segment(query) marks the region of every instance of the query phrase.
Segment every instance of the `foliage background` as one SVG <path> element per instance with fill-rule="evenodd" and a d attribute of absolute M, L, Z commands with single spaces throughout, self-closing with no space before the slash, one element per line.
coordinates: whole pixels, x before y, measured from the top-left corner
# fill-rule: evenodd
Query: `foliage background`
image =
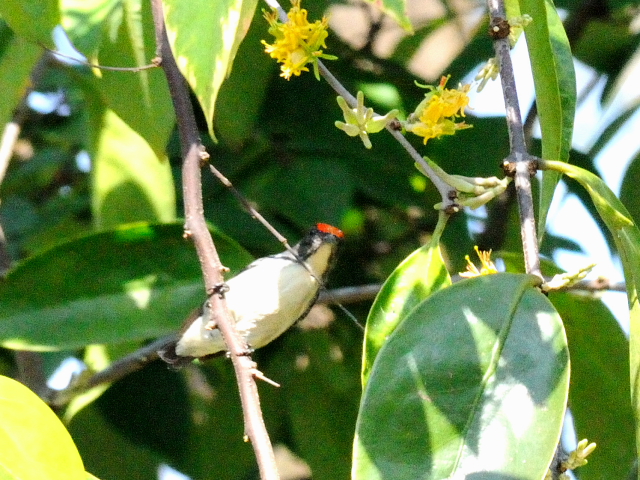
<path fill-rule="evenodd" d="M 49 58 L 29 38 L 50 44 L 51 27 L 60 22 L 75 46 L 92 61 L 117 67 L 147 64 L 155 49 L 148 2 L 108 0 L 85 2 L 45 2 L 53 13 L 39 16 L 38 23 L 15 20 L 18 2 L 2 2 L 0 32 L 0 122 L 21 114 L 22 132 L 0 191 L 0 217 L 12 261 L 24 262 L 20 286 L 1 285 L 4 347 L 54 351 L 40 354 L 48 375 L 69 355 L 101 368 L 150 339 L 175 329 L 200 296 L 198 264 L 189 244 L 178 242 L 180 225 L 136 229 L 121 227 L 132 222 L 169 223 L 181 217 L 180 155 L 167 88 L 159 69 L 138 73 L 99 71 Z M 219 143 L 210 140 L 205 114 L 199 113 L 199 127 L 213 161 L 284 235 L 295 241 L 317 220 L 339 225 L 348 238 L 329 286 L 333 287 L 382 282 L 407 255 L 428 240 L 437 220 L 438 193 L 420 176 L 399 146 L 385 133 L 373 137 L 374 150 L 368 151 L 332 125 L 341 116 L 331 89 L 308 74 L 285 82 L 259 42 L 268 35 L 259 7 L 215 105 L 214 131 Z M 195 479 L 256 477 L 252 450 L 242 442 L 241 413 L 229 363 L 219 359 L 176 375 L 157 362 L 106 389 L 96 390 L 61 413 L 88 469 L 101 479 L 156 478 L 158 464 L 167 463 Z M 326 329 L 294 329 L 255 355 L 262 370 L 283 387 L 260 386 L 263 409 L 273 442 L 285 445 L 309 464 L 315 480 L 349 477 L 354 426 L 360 399 L 361 332 L 339 311 Z M 363 90 L 376 112 L 396 108 L 407 114 L 424 96 L 413 80 L 436 82 L 442 73 L 452 74 L 451 85 L 493 54 L 482 4 L 471 2 L 409 2 L 415 34 L 394 42 L 400 29 L 367 6 L 317 0 L 304 6 L 314 19 L 329 11 L 336 20 L 361 18 L 362 31 L 329 36 L 328 52 L 340 58 L 328 66 L 350 91 Z M 625 335 L 597 297 L 565 293 L 552 298 L 567 327 L 573 372 L 570 405 L 579 435 L 602 446 L 578 476 L 586 478 L 627 477 L 634 460 Z M 638 4 L 631 1 L 556 2 L 566 13 L 566 28 L 575 56 L 607 82 L 601 101 L 606 106 L 624 77 L 635 72 Z M 473 176 L 500 175 L 499 165 L 509 149 L 504 118 L 469 118 L 475 128 L 424 146 L 412 139 L 417 148 L 449 172 Z M 256 257 L 280 250 L 279 244 L 239 206 L 233 195 L 210 176 L 204 175 L 205 214 L 217 230 L 230 238 L 222 261 L 238 269 L 249 259 L 244 249 Z M 519 223 L 512 198 L 490 205 L 484 234 L 470 230 L 469 212 L 454 217 L 443 234 L 443 250 L 451 272 L 460 271 L 473 247 L 520 252 Z M 594 172 L 594 158 L 636 112 L 638 98 L 630 98 L 627 111 L 602 126 L 600 138 L 586 153 L 571 152 L 571 162 Z M 635 219 L 640 219 L 640 207 L 635 190 L 640 174 L 636 158 L 623 176 L 621 197 Z M 102 319 L 106 290 L 120 310 L 109 322 L 114 337 L 105 341 L 91 328 L 92 314 Z M 58 307 L 73 313 L 68 328 L 47 332 L 47 348 L 38 337 L 42 320 Z M 123 236 L 86 237 L 91 262 L 77 266 L 78 244 L 64 243 L 83 235 L 120 226 Z M 28 88 L 48 95 L 48 111 L 40 111 L 20 103 Z M 558 248 L 577 249 L 575 244 L 547 233 L 542 248 L 550 259 Z M 18 376 L 13 350 L 0 350 L 0 374 Z M 149 291 L 160 302 L 155 310 L 140 309 L 140 296 Z M 370 301 L 348 306 L 359 319 L 365 320 Z M 584 192 L 569 181 L 566 187 L 595 212 Z M 193 9 L 214 23 L 216 13 L 194 1 Z M 158 276 L 148 279 L 135 267 L 147 261 Z M 202 42 L 203 58 L 219 48 Z M 127 284 L 125 291 L 109 287 Z M 532 138 L 534 154 L 540 143 Z"/>

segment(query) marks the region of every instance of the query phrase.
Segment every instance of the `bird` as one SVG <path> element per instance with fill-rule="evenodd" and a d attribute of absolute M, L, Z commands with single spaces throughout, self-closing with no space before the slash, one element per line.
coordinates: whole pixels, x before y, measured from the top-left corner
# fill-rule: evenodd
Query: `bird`
<path fill-rule="evenodd" d="M 317 223 L 296 245 L 281 253 L 260 258 L 250 264 L 236 276 L 226 281 L 224 294 L 230 314 L 238 332 L 244 339 L 251 349 L 261 348 L 276 339 L 298 321 L 305 317 L 316 301 L 330 271 L 334 266 L 338 247 L 345 236 L 340 229 L 325 223 Z M 209 302 L 205 301 L 203 305 L 192 312 L 186 319 L 180 332 L 157 352 L 159 357 L 175 369 L 188 365 L 194 360 L 226 352 L 227 348 L 219 329 L 209 323 L 210 318 L 208 306 Z"/>

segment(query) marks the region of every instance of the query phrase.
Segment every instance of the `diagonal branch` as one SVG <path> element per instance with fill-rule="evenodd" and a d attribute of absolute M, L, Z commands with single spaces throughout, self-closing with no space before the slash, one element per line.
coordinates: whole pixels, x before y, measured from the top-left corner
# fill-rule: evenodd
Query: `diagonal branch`
<path fill-rule="evenodd" d="M 161 0 L 152 0 L 152 6 L 158 53 L 165 74 L 176 113 L 183 157 L 182 171 L 185 214 L 185 235 L 193 240 L 201 265 L 212 318 L 216 322 L 226 344 L 233 364 L 239 389 L 244 416 L 245 434 L 251 442 L 255 452 L 262 480 L 275 480 L 279 479 L 272 447 L 263 419 L 255 379 L 256 365 L 247 354 L 248 348 L 235 329 L 223 294 L 218 294 L 219 286 L 224 282 L 223 273 L 226 269 L 221 263 L 204 218 L 201 179 L 201 163 L 209 158 L 200 140 L 186 82 L 179 70 L 169 45 Z"/>

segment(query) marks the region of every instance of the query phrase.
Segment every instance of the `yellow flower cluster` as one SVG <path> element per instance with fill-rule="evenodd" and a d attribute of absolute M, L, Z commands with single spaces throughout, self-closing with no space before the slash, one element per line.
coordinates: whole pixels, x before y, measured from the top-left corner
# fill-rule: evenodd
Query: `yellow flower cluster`
<path fill-rule="evenodd" d="M 449 89 L 445 88 L 449 77 L 442 77 L 439 87 L 427 86 L 431 91 L 425 95 L 425 99 L 420 103 L 416 109 L 409 117 L 405 125 L 406 130 L 424 138 L 424 145 L 430 138 L 438 138 L 444 135 L 452 135 L 458 130 L 472 127 L 464 122 L 455 123 L 454 119 L 460 116 L 465 117 L 464 110 L 468 105 L 469 99 L 467 93 L 470 89 L 470 85 L 461 86 L 457 89 Z"/>
<path fill-rule="evenodd" d="M 467 263 L 467 272 L 460 272 L 460 276 L 466 278 L 471 278 L 484 275 L 488 275 L 498 273 L 497 268 L 491 259 L 492 250 L 486 251 L 480 251 L 478 246 L 473 246 L 481 262 L 481 269 L 479 270 L 471 261 L 469 255 L 465 256 Z"/>
<path fill-rule="evenodd" d="M 307 10 L 300 8 L 300 0 L 292 0 L 292 7 L 288 13 L 288 23 L 279 23 L 277 11 L 263 13 L 270 26 L 269 33 L 276 38 L 272 45 L 263 40 L 261 41 L 265 46 L 265 52 L 281 64 L 281 76 L 288 80 L 294 75 L 299 76 L 302 71 L 310 71 L 305 65 L 313 63 L 315 76 L 319 79 L 317 62 L 318 58 L 331 59 L 336 59 L 337 57 L 329 55 L 323 53 L 322 48 L 326 48 L 325 41 L 328 35 L 328 22 L 326 18 L 310 24 L 307 18 Z"/>

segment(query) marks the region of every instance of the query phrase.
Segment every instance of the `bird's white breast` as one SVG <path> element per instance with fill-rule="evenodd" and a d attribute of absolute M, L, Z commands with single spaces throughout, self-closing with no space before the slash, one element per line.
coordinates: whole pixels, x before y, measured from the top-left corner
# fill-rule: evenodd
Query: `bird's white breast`
<path fill-rule="evenodd" d="M 259 259 L 238 275 L 227 282 L 229 289 L 225 296 L 238 331 L 252 348 L 259 348 L 271 342 L 285 331 L 308 310 L 317 295 L 319 287 L 317 279 L 301 264 L 283 256 L 276 256 Z M 227 350 L 219 330 L 205 330 L 206 320 L 199 316 L 183 334 L 176 346 L 176 353 L 181 356 L 200 357 Z M 326 269 L 332 253 L 332 246 L 323 244 L 308 260 L 307 264 L 319 279 Z"/>

